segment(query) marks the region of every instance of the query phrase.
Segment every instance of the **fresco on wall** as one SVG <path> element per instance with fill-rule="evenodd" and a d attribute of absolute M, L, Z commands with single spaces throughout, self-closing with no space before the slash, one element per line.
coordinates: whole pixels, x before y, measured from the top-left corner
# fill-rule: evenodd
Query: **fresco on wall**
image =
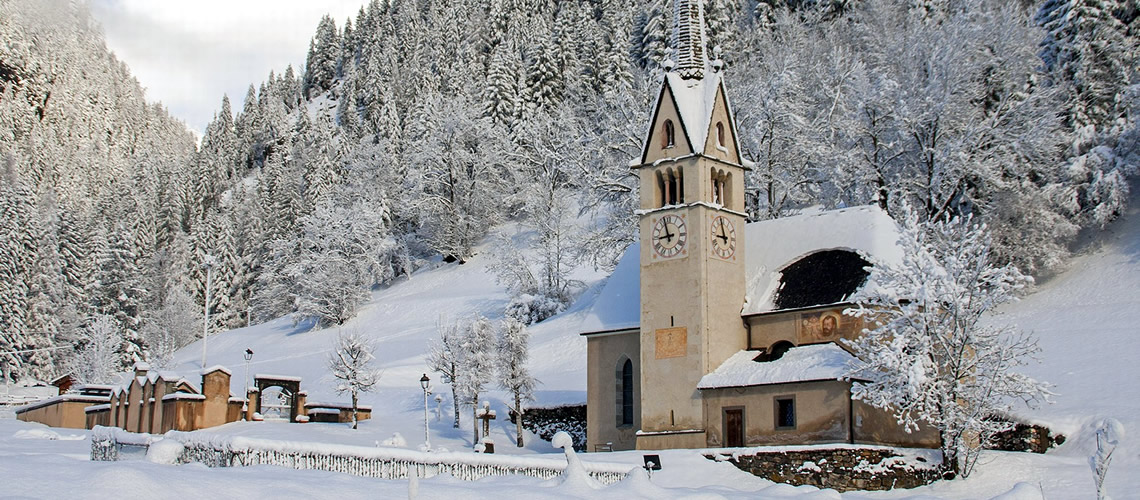
<path fill-rule="evenodd" d="M 863 328 L 863 319 L 842 315 L 842 309 L 829 310 L 800 313 L 797 325 L 797 337 L 800 343 L 806 343 L 834 341 L 840 338 L 855 338 Z"/>

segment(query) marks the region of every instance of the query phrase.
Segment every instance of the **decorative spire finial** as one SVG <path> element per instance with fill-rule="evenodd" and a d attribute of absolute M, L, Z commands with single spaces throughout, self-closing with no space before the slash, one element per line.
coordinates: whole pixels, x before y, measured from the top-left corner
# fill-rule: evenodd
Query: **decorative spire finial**
<path fill-rule="evenodd" d="M 706 64 L 703 7 L 701 0 L 674 0 L 674 14 L 673 45 L 677 49 L 676 71 L 683 79 L 698 79 L 703 78 Z"/>

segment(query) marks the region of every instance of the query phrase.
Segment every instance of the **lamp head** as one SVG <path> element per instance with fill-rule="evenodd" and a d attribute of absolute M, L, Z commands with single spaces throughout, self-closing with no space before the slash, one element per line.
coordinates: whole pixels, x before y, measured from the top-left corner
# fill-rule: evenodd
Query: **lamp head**
<path fill-rule="evenodd" d="M 424 391 L 427 391 L 430 379 L 428 377 L 425 372 L 421 378 L 420 381 L 421 387 L 422 387 Z"/>

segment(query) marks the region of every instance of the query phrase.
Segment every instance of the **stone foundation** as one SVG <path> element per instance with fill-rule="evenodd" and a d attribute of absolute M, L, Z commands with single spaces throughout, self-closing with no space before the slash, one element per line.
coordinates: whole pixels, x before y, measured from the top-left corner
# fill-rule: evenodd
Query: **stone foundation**
<path fill-rule="evenodd" d="M 861 490 L 887 490 L 897 488 L 912 488 L 929 484 L 940 478 L 936 463 L 930 463 L 920 457 L 906 458 L 890 449 L 867 448 L 837 448 L 788 451 L 757 452 L 751 455 L 706 453 L 706 458 L 729 461 L 742 470 L 772 481 L 794 485 L 808 485 L 840 491 Z"/>

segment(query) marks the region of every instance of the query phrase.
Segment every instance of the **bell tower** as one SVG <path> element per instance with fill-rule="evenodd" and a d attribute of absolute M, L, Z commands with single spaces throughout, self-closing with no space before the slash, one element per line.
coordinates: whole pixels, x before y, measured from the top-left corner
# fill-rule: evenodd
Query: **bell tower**
<path fill-rule="evenodd" d="M 740 314 L 745 296 L 744 231 L 744 178 L 747 168 L 742 164 L 736 125 L 727 99 L 722 72 L 723 63 L 706 58 L 702 0 L 674 0 L 673 45 L 676 49 L 676 65 L 665 64 L 667 69 L 653 113 L 640 164 L 634 167 L 640 179 L 640 294 L 641 428 L 637 435 L 637 449 L 690 448 L 706 446 L 704 406 L 697 385 L 700 379 L 747 344 L 746 328 Z"/>

